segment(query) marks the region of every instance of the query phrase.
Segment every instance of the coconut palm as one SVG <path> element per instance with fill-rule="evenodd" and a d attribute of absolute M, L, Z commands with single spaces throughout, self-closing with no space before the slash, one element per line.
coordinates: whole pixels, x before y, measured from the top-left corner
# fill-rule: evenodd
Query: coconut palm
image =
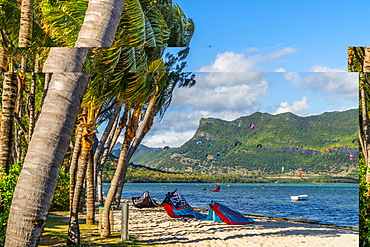
<path fill-rule="evenodd" d="M 18 45 L 21 47 L 27 47 L 31 46 L 36 47 L 46 47 L 56 45 L 41 27 L 40 19 L 41 15 L 40 14 L 38 2 L 33 3 L 28 1 L 21 4 L 21 2 L 13 0 L 3 0 L 0 9 L 0 28 L 1 46 L 6 47 L 17 47 Z M 32 41 L 30 38 L 32 33 Z"/>
<path fill-rule="evenodd" d="M 9 72 L 4 74 L 3 88 L 2 101 L 2 108 L 0 138 L 0 168 L 4 169 L 7 172 L 10 166 L 13 162 L 11 154 L 12 145 L 14 124 L 13 116 L 15 109 L 15 98 L 17 90 L 16 75 L 17 74 Z"/>
<path fill-rule="evenodd" d="M 35 128 L 18 182 L 14 192 L 12 204 L 9 216 L 5 246 L 36 246 L 41 235 L 56 185 L 58 174 L 72 134 L 74 125 L 71 121 L 76 118 L 81 99 L 87 85 L 88 74 L 80 74 L 88 50 L 83 48 L 70 49 L 52 48 L 47 61 L 49 72 L 54 72 L 50 84 L 39 119 L 36 124 Z M 112 1 L 99 1 L 91 2 L 86 12 L 85 20 L 82 26 L 75 47 L 98 47 L 111 45 L 125 1 Z M 64 58 L 58 69 L 54 69 L 55 57 Z M 67 57 L 62 57 L 60 53 L 69 53 Z M 100 13 L 99 19 L 94 13 Z M 66 72 L 78 72 L 76 73 L 64 73 Z M 59 72 L 64 74 L 54 73 Z"/>
<path fill-rule="evenodd" d="M 70 217 L 68 235 L 67 245 L 79 245 L 80 235 L 78 220 L 78 213 L 81 196 L 86 174 L 86 170 L 89 162 L 89 160 L 91 164 L 91 151 L 93 147 L 94 143 L 93 134 L 96 130 L 95 129 L 94 122 L 90 120 L 89 113 L 86 110 L 80 117 L 81 122 L 79 125 L 82 129 L 81 148 L 78 163 L 76 178 L 73 195 L 73 199 L 70 208 Z M 90 183 L 89 188 L 92 187 Z"/>
<path fill-rule="evenodd" d="M 133 114 L 126 127 L 126 131 L 117 166 L 116 171 L 113 177 L 104 206 L 102 221 L 102 231 L 101 236 L 106 237 L 110 235 L 110 227 L 109 210 L 119 187 L 121 189 L 125 176 L 125 174 L 130 156 L 137 147 L 151 126 L 154 117 L 166 100 L 160 99 L 164 94 L 168 97 L 171 93 L 166 95 L 165 92 L 171 92 L 178 81 L 170 82 L 166 67 L 161 59 L 157 59 L 163 55 L 164 47 L 146 48 L 148 65 L 145 71 L 149 72 L 151 76 L 146 75 L 147 81 L 144 87 L 137 84 L 131 89 L 120 95 L 120 97 L 128 98 L 130 91 L 139 91 L 141 101 L 132 104 Z M 169 36 L 168 34 L 161 38 L 160 33 L 169 34 L 172 29 L 168 29 L 172 24 L 173 19 L 168 18 L 170 25 L 166 23 L 161 23 L 164 30 L 163 32 L 153 32 L 157 34 L 159 41 L 165 41 L 165 46 L 168 42 Z M 164 21 L 165 19 L 158 5 L 150 5 L 148 9 L 144 10 L 146 18 L 148 13 L 155 13 L 162 18 L 156 18 Z M 145 33 L 145 25 L 136 24 L 135 26 L 124 25 L 134 29 L 141 27 L 137 32 Z M 135 81 L 136 78 L 144 77 L 145 73 L 133 73 L 133 75 L 128 77 L 130 81 Z M 144 40 L 130 40 L 130 36 L 125 40 L 129 44 L 145 44 Z M 175 14 L 180 12 L 176 12 L 177 8 L 171 5 L 170 10 L 164 10 Z M 143 119 L 139 129 L 139 115 L 142 111 Z M 136 19 L 139 24 L 142 19 L 142 15 L 138 14 Z M 182 39 L 183 44 L 190 45 L 184 41 L 190 42 L 190 39 Z M 175 39 L 180 40 L 178 37 L 184 37 L 185 35 L 178 34 Z M 136 102 L 137 98 L 131 98 L 130 102 Z M 132 0 L 132 4 L 137 4 L 137 1 Z M 156 25 L 152 26 L 159 26 L 157 22 L 153 21 Z M 156 17 L 151 19 L 147 18 L 149 22 Z M 125 22 L 124 17 L 121 23 Z M 180 15 L 182 19 L 185 15 Z M 172 75 L 172 80 L 176 77 Z M 134 136 L 136 140 L 133 142 Z M 147 1 L 142 2 L 147 3 Z"/>
<path fill-rule="evenodd" d="M 18 47 L 28 47 L 31 45 L 32 35 L 33 13 L 33 0 L 22 0 L 21 9 L 20 25 L 19 32 Z"/>

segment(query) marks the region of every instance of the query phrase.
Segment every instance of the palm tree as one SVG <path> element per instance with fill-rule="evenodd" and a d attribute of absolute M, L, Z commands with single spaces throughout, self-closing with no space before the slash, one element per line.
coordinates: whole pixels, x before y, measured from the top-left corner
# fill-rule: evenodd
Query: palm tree
<path fill-rule="evenodd" d="M 22 0 L 21 15 L 20 21 L 19 36 L 18 47 L 29 47 L 31 44 L 32 33 L 33 15 L 33 0 Z"/>
<path fill-rule="evenodd" d="M 66 49 L 52 48 L 46 62 L 51 70 L 43 69 L 48 72 L 54 72 L 42 109 L 39 119 L 36 124 L 33 136 L 30 142 L 24 164 L 15 189 L 9 217 L 5 246 L 36 246 L 42 233 L 55 189 L 59 171 L 73 131 L 74 123 L 82 97 L 87 86 L 88 74 L 80 73 L 87 54 L 87 48 Z M 85 20 L 75 44 L 76 47 L 98 47 L 111 45 L 125 1 L 101 1 L 92 1 L 86 12 Z M 56 63 L 55 57 L 61 57 L 60 52 L 69 54 L 63 60 L 58 69 L 54 69 L 53 63 L 48 58 Z M 78 72 L 76 73 L 65 73 L 67 72 Z M 64 74 L 54 73 L 59 72 Z"/>
<path fill-rule="evenodd" d="M 88 74 L 54 74 L 39 119 L 36 124 L 33 137 L 30 142 L 21 173 L 18 180 L 14 193 L 8 221 L 7 233 L 5 246 L 36 246 L 41 235 L 52 199 L 58 177 L 59 170 L 63 160 L 64 155 L 69 145 L 69 140 L 73 130 L 74 124 L 69 122 L 71 118 L 75 120 L 81 97 L 87 84 Z M 72 106 L 66 102 L 66 95 L 75 98 Z M 76 82 L 80 88 L 76 91 Z"/>
<path fill-rule="evenodd" d="M 370 212 L 369 201 L 370 166 L 370 144 L 369 111 L 369 107 L 368 103 L 370 96 L 369 94 L 370 90 L 370 53 L 369 47 L 348 47 L 348 72 L 359 72 L 359 94 L 360 98 L 359 103 L 359 126 L 360 154 L 360 158 L 363 158 L 364 162 L 360 160 L 359 202 L 359 226 L 360 224 L 359 242 L 360 246 L 369 246 L 369 239 L 368 237 L 370 226 L 368 222 L 368 216 Z"/>
<path fill-rule="evenodd" d="M 137 98 L 132 98 L 127 101 L 133 103 L 134 108 L 134 112 L 126 127 L 126 131 L 118 162 L 114 176 L 111 182 L 104 206 L 102 221 L 102 231 L 101 236 L 106 237 L 110 236 L 110 227 L 109 210 L 118 189 L 122 187 L 129 159 L 151 126 L 154 117 L 166 100 L 157 100 L 165 95 L 169 98 L 174 87 L 179 80 L 174 80 L 171 85 L 169 78 L 176 79 L 175 75 L 168 76 L 166 67 L 160 58 L 163 54 L 164 48 L 169 42 L 169 36 L 171 29 L 175 34 L 178 30 L 183 31 L 183 29 L 176 29 L 177 25 L 173 25 L 173 16 L 181 15 L 179 19 L 175 18 L 175 22 L 185 17 L 182 13 L 178 11 L 178 6 L 172 6 L 172 1 L 170 7 L 161 11 L 173 13 L 172 17 L 167 19 L 168 23 L 165 22 L 165 17 L 160 10 L 159 4 L 152 5 L 143 0 L 145 6 L 149 8 L 144 11 L 147 18 L 143 18 L 143 14 L 139 11 L 135 12 L 137 17 L 135 25 L 130 25 L 123 15 L 121 23 L 127 28 L 126 33 L 133 29 L 137 33 L 152 34 L 156 33 L 157 40 L 162 42 L 163 47 L 160 46 L 146 49 L 148 67 L 144 70 L 152 74 L 147 75 L 144 73 L 133 73 L 128 80 L 134 82 L 136 78 L 141 78 L 147 80 L 144 87 L 139 83 L 135 83 L 132 92 L 135 88 L 137 93 L 139 90 L 140 100 L 136 102 Z M 184 38 L 186 34 L 179 34 L 175 36 L 175 44 L 189 45 L 191 35 L 187 34 L 188 39 Z M 125 39 L 118 39 L 125 44 L 136 45 L 142 45 L 147 43 L 142 39 L 135 40 L 129 36 Z M 153 24 L 152 32 L 145 32 L 151 28 L 145 28 L 147 21 L 151 24 L 150 19 Z M 143 120 L 139 128 L 138 114 L 143 110 Z M 137 6 L 138 1 L 133 0 L 131 1 L 132 6 Z M 129 94 L 125 93 L 120 96 L 130 98 Z M 162 20 L 161 24 L 155 21 L 155 20 Z M 177 75 L 177 79 L 185 79 Z M 164 30 L 159 30 L 160 26 Z M 148 18 L 151 14 L 152 18 Z M 131 141 L 135 138 L 135 142 Z M 184 67 L 180 66 L 181 70 Z"/>
<path fill-rule="evenodd" d="M 91 151 L 93 147 L 94 143 L 93 134 L 96 131 L 94 122 L 89 119 L 89 114 L 86 110 L 80 118 L 81 123 L 78 125 L 82 128 L 81 149 L 81 153 L 79 157 L 78 164 L 76 179 L 76 183 L 74 187 L 73 198 L 72 202 L 70 206 L 70 217 L 68 234 L 67 245 L 79 245 L 80 238 L 80 234 L 78 220 L 78 211 L 79 209 L 81 196 L 86 174 L 86 170 L 89 162 L 92 163 L 91 158 Z"/>
<path fill-rule="evenodd" d="M 15 109 L 15 98 L 17 90 L 16 78 L 16 74 L 11 72 L 5 73 L 4 74 L 3 90 L 2 99 L 2 108 L 0 138 L 0 168 L 4 169 L 7 173 L 11 164 L 13 164 L 11 153 L 13 139 L 12 136 L 13 136 L 14 122 L 13 117 Z"/>

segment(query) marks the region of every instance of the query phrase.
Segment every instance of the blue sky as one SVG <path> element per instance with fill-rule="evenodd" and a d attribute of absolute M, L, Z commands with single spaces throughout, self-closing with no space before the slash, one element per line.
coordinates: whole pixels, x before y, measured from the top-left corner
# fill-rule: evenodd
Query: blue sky
<path fill-rule="evenodd" d="M 358 107 L 357 73 L 346 73 L 347 46 L 367 46 L 370 42 L 370 34 L 363 31 L 363 23 L 370 23 L 370 15 L 360 14 L 361 6 L 366 6 L 366 1 L 292 1 L 282 0 L 278 1 L 236 0 L 223 1 L 213 0 L 179 0 L 174 2 L 178 3 L 188 18 L 192 18 L 195 24 L 195 33 L 190 45 L 191 50 L 187 59 L 188 65 L 187 70 L 197 74 L 197 84 L 192 88 L 181 88 L 175 90 L 172 104 L 161 122 L 156 121 L 142 144 L 152 147 L 178 147 L 192 137 L 201 118 L 211 117 L 232 120 L 258 111 L 273 114 L 289 111 L 300 116 L 316 115 L 328 111 L 340 111 Z"/>

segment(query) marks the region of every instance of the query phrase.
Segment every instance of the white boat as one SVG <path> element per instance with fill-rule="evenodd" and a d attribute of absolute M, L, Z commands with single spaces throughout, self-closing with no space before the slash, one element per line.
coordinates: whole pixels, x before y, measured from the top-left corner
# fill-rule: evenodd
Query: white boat
<path fill-rule="evenodd" d="M 308 195 L 300 195 L 296 196 L 292 196 L 290 197 L 292 201 L 296 201 L 307 200 L 308 199 Z"/>

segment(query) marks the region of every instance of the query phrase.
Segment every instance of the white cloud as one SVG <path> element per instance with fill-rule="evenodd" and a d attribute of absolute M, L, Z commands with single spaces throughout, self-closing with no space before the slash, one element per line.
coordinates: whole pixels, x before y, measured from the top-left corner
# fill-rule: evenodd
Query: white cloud
<path fill-rule="evenodd" d="M 309 72 L 346 72 L 345 70 L 341 69 L 333 69 L 327 66 L 315 65 L 313 66 L 311 66 Z"/>
<path fill-rule="evenodd" d="M 190 139 L 194 134 L 195 130 L 191 130 L 193 131 L 178 132 L 172 131 L 160 134 L 144 139 L 143 144 L 150 147 L 162 147 L 167 146 L 174 147 L 178 147 L 180 146 Z"/>
<path fill-rule="evenodd" d="M 276 68 L 274 72 L 285 72 L 287 71 L 283 68 L 277 68 L 277 70 Z"/>
<path fill-rule="evenodd" d="M 170 107 L 161 122 L 155 122 L 151 130 L 143 141 L 143 144 L 153 147 L 163 147 L 167 145 L 171 147 L 180 146 L 191 138 L 194 134 L 201 118 L 218 118 L 226 120 L 233 120 L 241 116 L 249 115 L 257 111 L 267 110 L 276 114 L 290 111 L 301 116 L 308 115 L 311 107 L 317 103 L 317 97 L 331 101 L 337 101 L 342 98 L 357 99 L 357 74 L 346 73 L 339 69 L 332 69 L 326 66 L 312 66 L 309 72 L 304 73 L 288 72 L 282 67 L 275 68 L 276 76 L 277 82 L 272 81 L 276 78 L 265 73 L 252 71 L 258 71 L 259 67 L 265 63 L 269 65 L 286 54 L 295 53 L 295 48 L 284 48 L 273 52 L 249 56 L 231 51 L 218 54 L 214 61 L 211 65 L 202 67 L 196 75 L 196 85 L 191 88 L 175 89 L 173 96 L 173 100 Z M 273 91 L 269 92 L 269 83 L 266 78 L 270 80 L 273 85 L 279 85 L 282 76 L 286 79 L 285 83 L 291 88 L 284 91 L 283 87 L 275 87 Z M 297 97 L 295 89 L 299 90 L 301 100 L 294 101 Z M 279 101 L 275 100 L 275 93 L 279 93 Z M 259 50 L 251 48 L 248 52 L 255 52 Z M 263 103 L 260 97 L 265 97 Z M 311 99 L 312 103 L 308 101 L 308 97 Z M 305 93 L 308 89 L 310 94 Z"/>
<path fill-rule="evenodd" d="M 258 96 L 266 94 L 268 83 L 264 78 L 262 73 L 202 73 L 196 76 L 197 85 L 191 88 L 184 88 L 180 90 L 175 90 L 173 105 L 182 104 L 187 104 L 191 105 L 193 110 L 198 111 L 206 110 L 213 117 L 216 113 L 224 119 L 227 119 L 219 112 L 228 112 L 228 120 L 241 113 L 245 114 L 259 107 Z"/>
<path fill-rule="evenodd" d="M 354 100 L 357 100 L 358 90 L 358 77 L 357 73 L 337 72 L 331 72 L 331 69 L 327 67 L 321 67 L 323 68 L 330 71 L 330 72 L 304 73 L 301 74 L 294 72 L 285 73 L 284 78 L 293 82 L 295 85 L 319 94 L 324 97 L 329 101 L 336 102 L 342 98 Z"/>
<path fill-rule="evenodd" d="M 215 61 L 210 65 L 206 66 L 202 66 L 198 72 L 242 72 L 259 71 L 256 67 L 258 64 L 264 61 L 272 61 L 277 59 L 287 54 L 295 53 L 297 51 L 293 48 L 287 47 L 265 54 L 259 54 L 247 57 L 242 53 L 236 53 L 232 51 L 228 51 L 217 55 Z M 250 51 L 257 51 L 254 49 L 250 49 Z"/>
<path fill-rule="evenodd" d="M 303 116 L 306 115 L 305 110 L 309 109 L 310 105 L 310 104 L 308 101 L 307 97 L 303 96 L 302 99 L 303 100 L 293 102 L 291 105 L 286 101 L 281 103 L 274 113 L 275 114 L 277 114 L 287 112 L 291 112 L 295 114 Z"/>
<path fill-rule="evenodd" d="M 260 109 L 261 105 L 258 99 L 259 96 L 266 94 L 268 87 L 268 83 L 264 77 L 264 73 L 222 73 L 201 73 L 196 75 L 197 84 L 191 88 L 181 88 L 174 91 L 171 107 L 166 114 L 161 122 L 155 122 L 152 129 L 148 134 L 143 143 L 149 146 L 164 146 L 164 144 L 171 146 L 181 145 L 192 137 L 198 125 L 201 118 L 219 118 L 225 120 L 233 120 L 241 116 L 248 115 Z M 179 135 L 174 133 L 182 133 Z"/>

